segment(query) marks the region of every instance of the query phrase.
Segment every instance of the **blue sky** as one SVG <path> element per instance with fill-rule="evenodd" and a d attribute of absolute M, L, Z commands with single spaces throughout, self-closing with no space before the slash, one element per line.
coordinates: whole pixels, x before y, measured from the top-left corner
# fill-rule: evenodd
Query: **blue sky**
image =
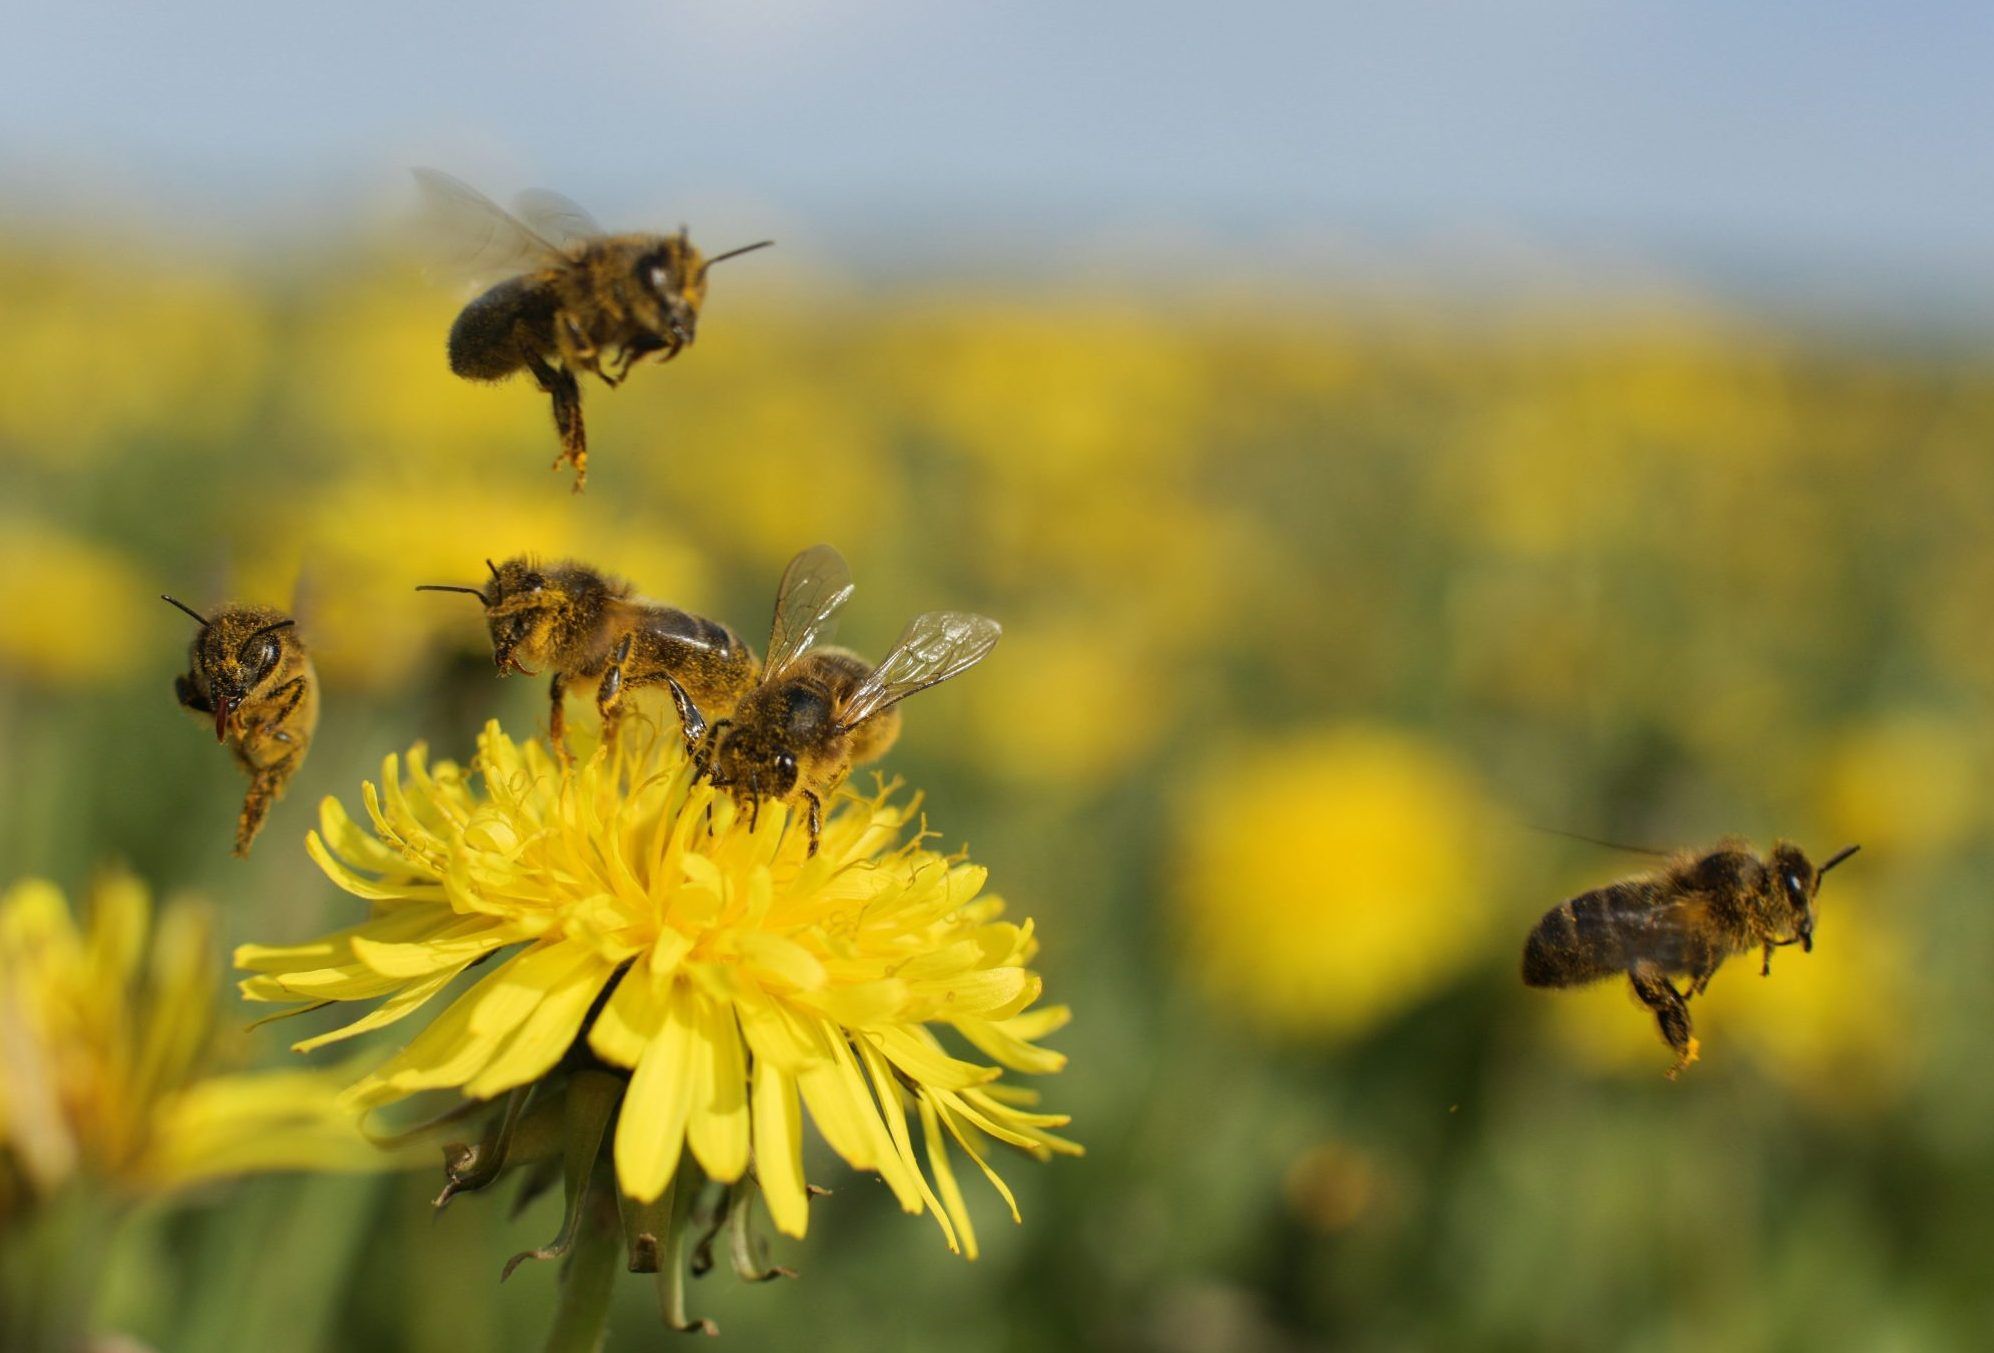
<path fill-rule="evenodd" d="M 1030 232 L 1097 225 L 1496 233 L 1914 270 L 1975 285 L 1994 268 L 1994 6 L 1959 3 L 1607 3 L 1572 0 L 1281 4 L 1119 0 L 941 5 L 910 0 L 610 0 L 588 4 L 479 3 L 74 0 L 15 11 L 0 49 L 0 182 L 14 197 L 118 194 L 226 216 L 295 209 L 397 190 L 403 165 L 435 162 L 500 193 L 534 182 L 566 190 L 612 221 L 680 202 L 750 204 L 782 220 L 835 219 L 892 233 L 971 219 Z"/>

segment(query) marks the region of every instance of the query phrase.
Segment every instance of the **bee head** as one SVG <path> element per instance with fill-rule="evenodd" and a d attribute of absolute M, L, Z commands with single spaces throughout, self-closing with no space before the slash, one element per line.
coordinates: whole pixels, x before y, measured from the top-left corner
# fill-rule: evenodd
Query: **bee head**
<path fill-rule="evenodd" d="M 683 230 L 676 235 L 662 238 L 657 247 L 640 254 L 635 263 L 635 279 L 640 306 L 640 316 L 659 337 L 675 348 L 691 342 L 695 336 L 699 310 L 704 294 L 706 264 Z"/>
<path fill-rule="evenodd" d="M 545 570 L 525 555 L 498 564 L 486 560 L 490 576 L 482 588 L 445 584 L 419 585 L 417 590 L 463 593 L 477 597 L 484 607 L 496 665 L 501 675 L 530 671 L 521 660 L 542 662 L 552 630 L 568 614 L 576 590 L 570 585 L 577 570 Z"/>
<path fill-rule="evenodd" d="M 1798 847 L 1786 842 L 1778 842 L 1766 860 L 1776 895 L 1785 906 L 1791 937 L 1785 943 L 1800 943 L 1804 952 L 1811 952 L 1816 915 L 1815 904 L 1824 875 L 1855 853 L 1860 847 L 1852 845 L 1838 852 L 1817 868 Z"/>
<path fill-rule="evenodd" d="M 168 595 L 164 599 L 202 624 L 190 647 L 190 662 L 214 708 L 217 741 L 226 741 L 230 715 L 248 700 L 261 693 L 279 674 L 287 646 L 295 643 L 294 620 L 268 608 L 229 606 L 205 617 Z"/>
<path fill-rule="evenodd" d="M 716 787 L 730 789 L 738 800 L 786 796 L 794 789 L 800 776 L 799 763 L 793 752 L 779 739 L 768 736 L 765 730 L 750 724 L 728 724 L 716 736 L 708 774 Z"/>

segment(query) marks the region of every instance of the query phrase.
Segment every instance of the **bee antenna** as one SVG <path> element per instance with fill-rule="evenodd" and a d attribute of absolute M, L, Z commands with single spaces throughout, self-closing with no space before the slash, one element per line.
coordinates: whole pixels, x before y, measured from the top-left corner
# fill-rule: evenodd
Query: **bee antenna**
<path fill-rule="evenodd" d="M 1859 845 L 1850 845 L 1837 852 L 1821 865 L 1817 871 L 1817 877 L 1823 875 L 1861 850 Z"/>
<path fill-rule="evenodd" d="M 707 259 L 701 269 L 700 275 L 703 280 L 707 270 L 719 262 L 774 245 L 774 240 L 763 240 L 750 245 L 733 249 Z"/>
<path fill-rule="evenodd" d="M 485 561 L 493 579 L 498 580 L 500 576 L 498 568 L 488 557 Z"/>
<path fill-rule="evenodd" d="M 1607 849 L 1665 858 L 1669 852 L 1648 847 L 1630 845 L 1536 824 L 1530 824 L 1532 830 L 1594 845 Z"/>
<path fill-rule="evenodd" d="M 286 618 L 259 628 L 249 636 L 249 640 L 253 640 L 264 635 L 294 626 L 296 622 L 294 618 Z"/>
<path fill-rule="evenodd" d="M 485 599 L 485 595 L 481 589 L 458 585 L 417 585 L 415 591 L 429 591 L 463 593 L 478 597 L 482 603 Z"/>
<path fill-rule="evenodd" d="M 213 623 L 185 604 L 169 595 L 161 594 L 161 599 L 167 602 L 197 621 L 205 628 Z"/>

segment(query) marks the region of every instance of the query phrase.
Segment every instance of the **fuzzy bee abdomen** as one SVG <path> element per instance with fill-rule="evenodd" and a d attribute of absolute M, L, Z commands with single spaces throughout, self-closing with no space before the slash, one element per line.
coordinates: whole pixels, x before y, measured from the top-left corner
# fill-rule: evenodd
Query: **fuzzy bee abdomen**
<path fill-rule="evenodd" d="M 469 302 L 453 322 L 448 339 L 448 354 L 452 373 L 470 380 L 501 380 L 519 370 L 526 363 L 521 343 L 523 335 L 542 354 L 552 348 L 552 319 L 556 303 L 549 286 L 534 276 L 521 276 L 499 283 Z"/>
<path fill-rule="evenodd" d="M 1564 987 L 1587 983 L 1628 971 L 1636 963 L 1662 956 L 1651 953 L 1656 947 L 1649 890 L 1622 884 L 1581 894 L 1549 910 L 1527 935 L 1522 958 L 1522 978 L 1527 985 L 1538 987 Z"/>

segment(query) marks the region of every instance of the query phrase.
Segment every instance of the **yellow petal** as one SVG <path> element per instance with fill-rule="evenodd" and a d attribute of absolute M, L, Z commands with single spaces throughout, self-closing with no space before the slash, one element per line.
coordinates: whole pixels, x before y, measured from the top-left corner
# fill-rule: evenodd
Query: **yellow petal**
<path fill-rule="evenodd" d="M 688 992 L 676 982 L 667 996 L 665 1016 L 659 1033 L 646 1048 L 633 1074 L 619 1115 L 613 1152 L 618 1177 L 625 1191 L 638 1202 L 651 1203 L 661 1196 L 677 1170 L 693 1097 L 689 1068 L 693 1039 L 693 1023 L 685 1007 Z"/>
<path fill-rule="evenodd" d="M 539 1003 L 483 1071 L 466 1085 L 465 1092 L 474 1098 L 488 1098 L 536 1079 L 556 1065 L 575 1041 L 587 1012 L 614 970 L 581 945 L 582 960 L 549 983 Z"/>
<path fill-rule="evenodd" d="M 604 1060 L 617 1066 L 633 1069 L 662 1024 L 670 979 L 657 980 L 642 963 L 629 967 L 589 1031 L 590 1048 Z"/>
<path fill-rule="evenodd" d="M 731 1006 L 694 994 L 690 1002 L 696 1016 L 694 1070 L 695 1096 L 687 1127 L 688 1144 L 709 1177 L 724 1183 L 739 1179 L 749 1163 L 750 1131 L 746 1064 L 739 1030 Z"/>
<path fill-rule="evenodd" d="M 790 1074 L 758 1056 L 754 1064 L 752 1118 L 755 1169 L 776 1229 L 795 1238 L 803 1238 L 807 1230 L 808 1196 L 802 1164 L 801 1112 L 795 1080 Z"/>

